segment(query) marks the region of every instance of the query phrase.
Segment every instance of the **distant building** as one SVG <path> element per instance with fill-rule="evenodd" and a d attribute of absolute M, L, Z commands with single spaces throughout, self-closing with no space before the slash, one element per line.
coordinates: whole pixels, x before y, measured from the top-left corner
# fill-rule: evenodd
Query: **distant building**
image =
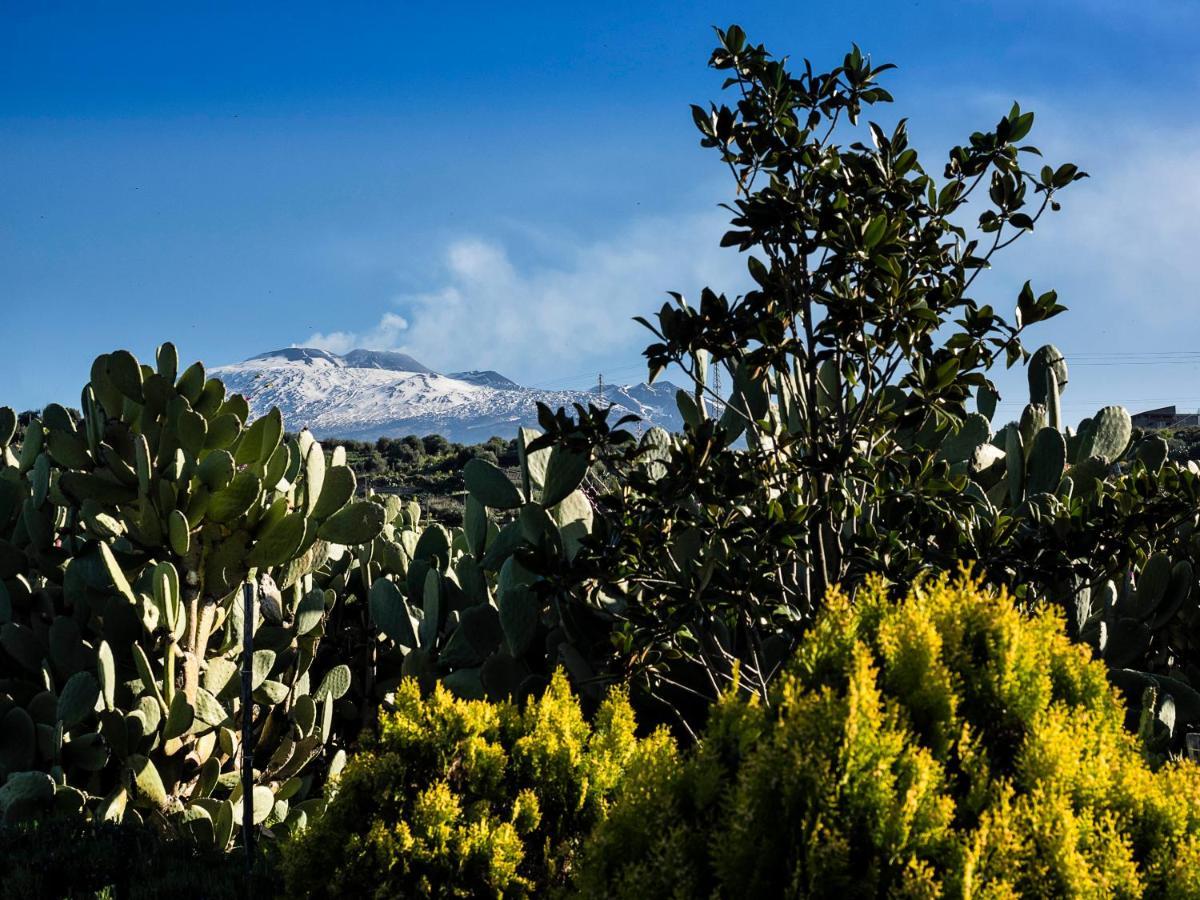
<path fill-rule="evenodd" d="M 1139 428 L 1151 430 L 1175 427 L 1190 426 L 1200 426 L 1200 413 L 1178 413 L 1175 405 L 1171 405 L 1134 414 L 1131 418 L 1134 426 Z"/>

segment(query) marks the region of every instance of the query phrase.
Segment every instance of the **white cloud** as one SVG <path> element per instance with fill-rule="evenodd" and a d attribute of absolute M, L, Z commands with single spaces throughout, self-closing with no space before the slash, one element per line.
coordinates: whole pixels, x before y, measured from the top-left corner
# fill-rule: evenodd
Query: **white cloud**
<path fill-rule="evenodd" d="M 381 318 L 378 324 L 370 331 L 359 333 L 343 331 L 337 331 L 326 333 L 315 332 L 303 343 L 295 346 L 313 347 L 340 354 L 356 348 L 373 349 L 377 350 L 394 348 L 409 325 L 403 316 L 388 311 Z"/>
<path fill-rule="evenodd" d="M 653 336 L 631 320 L 634 315 L 652 316 L 673 289 L 694 298 L 703 285 L 732 293 L 745 288 L 745 261 L 737 252 L 719 249 L 719 238 L 727 227 L 728 215 L 718 210 L 710 213 L 639 219 L 606 239 L 572 243 L 557 235 L 544 246 L 553 263 L 518 266 L 504 245 L 495 239 L 474 236 L 455 239 L 445 248 L 438 278 L 431 289 L 394 298 L 403 315 L 386 311 L 374 329 L 360 333 L 341 331 L 313 334 L 305 344 L 341 352 L 357 347 L 402 350 L 443 371 L 492 368 L 531 384 L 552 381 L 593 368 L 599 371 L 614 360 L 633 362 Z"/>
<path fill-rule="evenodd" d="M 1200 310 L 1200 281 L 1195 264 L 1195 223 L 1200 196 L 1200 128 L 1188 123 L 1168 129 L 1165 122 L 1145 122 L 1127 130 L 1106 129 L 1094 123 L 1072 130 L 1071 137 L 1060 141 L 1061 129 L 1053 136 L 1046 154 L 1049 162 L 1075 161 L 1092 176 L 1073 185 L 1062 195 L 1063 212 L 1049 215 L 1023 249 L 1014 251 L 1004 267 L 1036 274 L 1039 288 L 1057 287 L 1072 312 L 1066 318 L 1074 328 L 1085 324 L 1100 332 L 1113 317 L 1121 321 L 1122 342 L 1168 340 L 1172 347 L 1195 344 L 1197 314 Z M 1136 314 L 1136 328 L 1126 330 Z"/>

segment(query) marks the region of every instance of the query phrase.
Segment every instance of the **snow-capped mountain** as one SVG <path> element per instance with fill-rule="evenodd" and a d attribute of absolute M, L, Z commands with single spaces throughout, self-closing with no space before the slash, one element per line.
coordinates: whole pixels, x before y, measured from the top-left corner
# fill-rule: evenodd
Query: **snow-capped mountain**
<path fill-rule="evenodd" d="M 289 430 L 307 427 L 319 438 L 373 440 L 383 436 L 439 434 L 459 443 L 479 443 L 493 436 L 512 437 L 521 425 L 536 427 L 538 401 L 554 408 L 597 400 L 595 392 L 525 388 L 494 371 L 473 371 L 442 375 L 404 353 L 355 349 L 341 356 L 321 349 L 294 347 L 261 354 L 243 362 L 215 368 L 209 373 L 222 379 L 229 390 L 245 396 L 255 417 L 278 405 Z M 675 402 L 676 387 L 666 381 L 653 385 L 606 386 L 604 400 L 614 407 L 610 422 L 629 412 L 640 417 L 647 428 L 653 423 L 672 430 L 682 426 Z"/>

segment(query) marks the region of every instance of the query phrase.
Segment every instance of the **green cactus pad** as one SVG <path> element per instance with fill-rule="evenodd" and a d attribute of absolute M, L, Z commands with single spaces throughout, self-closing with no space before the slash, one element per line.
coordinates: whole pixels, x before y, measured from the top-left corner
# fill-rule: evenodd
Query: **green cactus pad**
<path fill-rule="evenodd" d="M 191 728 L 195 717 L 193 708 L 188 702 L 185 694 L 181 691 L 176 691 L 171 701 L 162 736 L 165 741 L 182 736 Z"/>
<path fill-rule="evenodd" d="M 447 689 L 462 699 L 475 700 L 484 699 L 486 693 L 483 684 L 480 668 L 463 668 L 452 672 L 443 678 L 442 682 Z"/>
<path fill-rule="evenodd" d="M 1150 435 L 1140 441 L 1135 452 L 1137 457 L 1146 467 L 1150 471 L 1156 473 L 1160 471 L 1168 458 L 1169 448 L 1166 440 L 1159 435 Z"/>
<path fill-rule="evenodd" d="M 480 558 L 485 550 L 488 520 L 485 506 L 474 495 L 468 495 L 465 501 L 464 516 L 464 532 L 469 550 L 476 558 Z"/>
<path fill-rule="evenodd" d="M 443 565 L 450 559 L 451 539 L 446 529 L 436 522 L 425 528 L 413 550 L 413 558 L 432 562 L 436 560 Z"/>
<path fill-rule="evenodd" d="M 483 664 L 480 671 L 481 680 L 489 699 L 495 702 L 519 699 L 521 684 L 527 672 L 520 663 L 507 653 L 502 652 L 491 655 Z"/>
<path fill-rule="evenodd" d="M 1066 444 L 1062 433 L 1048 426 L 1039 430 L 1035 436 L 1030 454 L 1027 491 L 1029 495 L 1041 493 L 1052 493 L 1057 490 L 1065 470 L 1066 462 Z"/>
<path fill-rule="evenodd" d="M 939 454 L 940 458 L 953 462 L 964 461 L 970 459 L 976 447 L 989 441 L 991 433 L 989 420 L 978 414 L 971 414 L 965 417 L 961 425 L 943 441 Z"/>
<path fill-rule="evenodd" d="M 298 636 L 306 635 L 320 624 L 325 612 L 324 594 L 318 587 L 304 594 L 297 608 L 295 620 L 295 629 Z M 381 583 L 384 579 L 379 579 L 375 583 Z"/>
<path fill-rule="evenodd" d="M 386 512 L 382 506 L 369 500 L 361 500 L 348 504 L 324 522 L 316 532 L 320 538 L 330 542 L 347 546 L 365 544 L 375 539 L 381 532 L 385 523 Z"/>
<path fill-rule="evenodd" d="M 158 374 L 169 383 L 173 384 L 176 380 L 179 362 L 178 352 L 174 344 L 170 342 L 165 342 L 156 349 L 156 369 Z"/>
<path fill-rule="evenodd" d="M 186 517 L 179 509 L 172 509 L 169 514 L 167 522 L 168 528 L 168 537 L 173 551 L 180 556 L 187 556 L 190 546 L 190 528 Z"/>
<path fill-rule="evenodd" d="M 1149 623 L 1151 629 L 1156 631 L 1167 626 L 1192 595 L 1192 589 L 1195 582 L 1195 573 L 1191 562 L 1185 559 L 1173 564 L 1169 582 L 1163 598 Z"/>
<path fill-rule="evenodd" d="M 1100 410 L 1094 418 L 1090 434 L 1085 438 L 1080 454 L 1081 458 L 1096 458 L 1108 463 L 1113 463 L 1122 456 L 1129 443 L 1132 432 L 1131 416 L 1123 406 L 1109 406 Z"/>
<path fill-rule="evenodd" d="M 545 481 L 541 499 L 542 505 L 547 508 L 555 506 L 579 487 L 587 473 L 589 466 L 589 461 L 586 455 L 570 451 L 560 446 L 556 446 L 552 450 L 546 470 Z"/>
<path fill-rule="evenodd" d="M 351 681 L 351 674 L 348 666 L 343 664 L 334 667 L 327 672 L 317 690 L 313 695 L 313 699 L 318 702 L 329 700 L 335 700 L 341 698 L 349 689 Z"/>
<path fill-rule="evenodd" d="M 485 506 L 494 509 L 513 509 L 522 505 L 523 501 L 519 491 L 498 467 L 482 459 L 474 458 L 467 462 L 463 470 L 463 475 L 468 491 Z"/>
<path fill-rule="evenodd" d="M 209 727 L 216 727 L 225 723 L 229 715 L 224 706 L 208 691 L 203 688 L 199 688 L 196 693 L 195 718 Z"/>
<path fill-rule="evenodd" d="M 386 636 L 400 645 L 409 649 L 417 648 L 418 643 L 415 626 L 406 601 L 400 590 L 389 578 L 379 578 L 373 584 L 370 591 L 369 602 L 371 616 L 376 625 Z"/>
<path fill-rule="evenodd" d="M 17 425 L 17 417 L 15 412 L 12 408 L 5 406 L 0 406 L 0 447 L 6 447 L 11 443 L 16 431 Z"/>
<path fill-rule="evenodd" d="M 1152 615 L 1165 596 L 1171 581 L 1172 568 L 1170 559 L 1166 553 L 1159 552 L 1151 555 L 1143 567 L 1138 582 L 1135 596 L 1134 613 L 1137 617 L 1144 620 Z"/>
<path fill-rule="evenodd" d="M 119 505 L 133 502 L 137 497 L 137 489 L 118 482 L 112 478 L 99 474 L 72 470 L 64 472 L 59 480 L 59 485 L 63 492 L 81 503 L 89 499 L 108 505 Z"/>
<path fill-rule="evenodd" d="M 278 408 L 273 407 L 267 414 L 255 420 L 242 435 L 235 453 L 235 462 L 239 465 L 264 465 L 278 447 L 283 434 L 282 416 Z"/>
<path fill-rule="evenodd" d="M 249 470 L 238 473 L 226 487 L 213 493 L 208 504 L 207 518 L 213 522 L 226 523 L 246 514 L 259 497 L 262 487 L 259 477 Z"/>
<path fill-rule="evenodd" d="M 17 772 L 9 775 L 0 790 L 0 813 L 7 824 L 19 821 L 37 810 L 48 806 L 53 800 L 56 785 L 49 775 L 41 772 Z"/>
<path fill-rule="evenodd" d="M 520 584 L 509 584 L 500 591 L 497 600 L 499 608 L 499 619 L 509 652 L 515 657 L 520 657 L 528 648 L 536 632 L 540 611 L 536 596 L 528 586 Z"/>
<path fill-rule="evenodd" d="M 323 520 L 333 515 L 343 508 L 354 496 L 356 488 L 356 481 L 353 471 L 347 466 L 333 466 L 326 471 L 318 499 L 312 510 L 311 515 L 318 520 Z"/>
<path fill-rule="evenodd" d="M 269 675 L 276 661 L 276 655 L 273 650 L 255 650 L 252 657 L 252 669 L 251 686 L 252 690 L 257 689 Z"/>
<path fill-rule="evenodd" d="M 91 466 L 92 461 L 86 442 L 73 430 L 52 429 L 47 436 L 46 441 L 47 450 L 52 458 L 61 466 L 70 469 L 83 469 Z"/>
<path fill-rule="evenodd" d="M 103 736 L 98 733 L 91 732 L 79 735 L 64 745 L 64 752 L 65 762 L 69 765 L 78 767 L 89 772 L 98 772 L 104 768 L 110 757 L 110 750 Z"/>
<path fill-rule="evenodd" d="M 100 687 L 95 677 L 89 671 L 80 671 L 72 675 L 63 688 L 58 700 L 57 711 L 57 718 L 62 724 L 63 730 L 69 730 L 92 715 L 100 694 Z"/>
<path fill-rule="evenodd" d="M 129 758 L 128 765 L 137 792 L 136 801 L 141 806 L 158 809 L 165 809 L 168 803 L 168 799 L 163 781 L 156 767 L 152 761 L 144 756 L 134 755 Z"/>
<path fill-rule="evenodd" d="M 105 708 L 111 710 L 115 708 L 116 674 L 115 664 L 111 648 L 107 641 L 102 640 L 97 649 L 97 675 Z"/>
<path fill-rule="evenodd" d="M 1032 354 L 1028 363 L 1027 372 L 1031 401 L 1049 407 L 1052 398 L 1048 395 L 1049 383 L 1046 376 L 1047 370 L 1055 376 L 1053 383 L 1059 393 L 1066 388 L 1068 380 L 1068 370 L 1065 358 L 1055 345 L 1044 345 Z"/>
<path fill-rule="evenodd" d="M 245 561 L 247 565 L 253 567 L 272 567 L 281 565 L 294 557 L 305 535 L 306 525 L 306 518 L 301 513 L 291 513 L 275 522 L 261 534 Z"/>
<path fill-rule="evenodd" d="M 134 356 L 127 351 L 119 350 L 108 355 L 106 366 L 108 378 L 116 389 L 127 398 L 138 403 L 143 401 L 143 375 L 140 365 Z"/>

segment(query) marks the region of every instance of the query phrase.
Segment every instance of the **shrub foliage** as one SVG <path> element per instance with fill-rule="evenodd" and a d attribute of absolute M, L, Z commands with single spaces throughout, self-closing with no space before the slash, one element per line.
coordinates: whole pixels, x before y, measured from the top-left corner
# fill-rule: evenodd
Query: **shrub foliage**
<path fill-rule="evenodd" d="M 540 894 L 565 883 L 581 840 L 598 821 L 632 757 L 655 743 L 666 745 L 665 734 L 641 743 L 635 738 L 633 714 L 623 693 L 611 693 L 589 726 L 562 673 L 557 674 L 542 697 L 523 707 L 457 699 L 440 686 L 424 699 L 415 680 L 406 680 L 397 691 L 394 711 L 382 716 L 378 737 L 345 770 L 324 816 L 283 850 L 288 896 L 337 897 L 521 897 Z"/>
<path fill-rule="evenodd" d="M 1124 730 L 1122 709 L 1101 665 L 1066 637 L 1055 615 L 1022 616 L 1006 595 L 987 592 L 974 581 L 945 579 L 916 586 L 900 604 L 891 604 L 878 581 L 859 593 L 854 604 L 838 591 L 831 592 L 828 608 L 765 704 L 729 694 L 715 707 L 699 748 L 686 758 L 666 742 L 622 784 L 617 801 L 591 843 L 580 882 L 584 895 L 597 897 L 1020 896 L 1157 897 L 1196 896 L 1200 889 L 1200 809 L 1182 799 L 1200 797 L 1200 768 L 1175 762 L 1156 772 L 1146 763 L 1135 736 Z"/>

